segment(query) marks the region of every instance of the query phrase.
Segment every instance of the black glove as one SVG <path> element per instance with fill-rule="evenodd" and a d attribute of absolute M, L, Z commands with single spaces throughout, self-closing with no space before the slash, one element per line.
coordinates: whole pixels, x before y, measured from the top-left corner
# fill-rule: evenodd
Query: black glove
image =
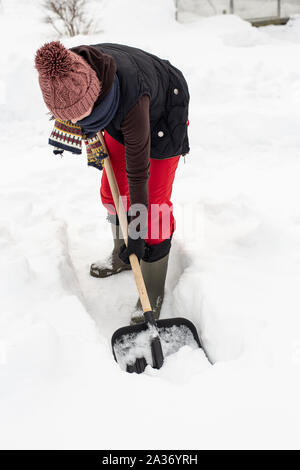
<path fill-rule="evenodd" d="M 121 247 L 119 251 L 119 257 L 124 263 L 129 264 L 130 264 L 129 257 L 131 254 L 135 254 L 140 262 L 140 260 L 143 257 L 145 249 L 145 242 L 143 238 L 132 239 L 129 235 L 128 240 L 128 247 L 124 243 Z"/>

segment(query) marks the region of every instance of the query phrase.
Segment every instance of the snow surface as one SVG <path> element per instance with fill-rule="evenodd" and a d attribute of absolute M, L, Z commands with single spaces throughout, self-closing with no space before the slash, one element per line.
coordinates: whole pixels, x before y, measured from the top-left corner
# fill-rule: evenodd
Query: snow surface
<path fill-rule="evenodd" d="M 61 159 L 54 156 L 47 142 L 53 125 L 48 119 L 33 65 L 35 51 L 46 41 L 56 39 L 49 26 L 41 23 L 36 1 L 5 0 L 0 18 L 1 51 L 0 58 L 0 139 L 2 163 L 0 188 L 0 447 L 5 448 L 192 449 L 207 448 L 299 448 L 300 414 L 299 402 L 300 384 L 300 187 L 299 183 L 300 113 L 300 18 L 295 18 L 285 26 L 256 29 L 235 16 L 219 16 L 201 19 L 189 24 L 175 23 L 173 0 L 113 0 L 101 7 L 94 3 L 93 16 L 98 16 L 103 32 L 93 36 L 62 39 L 66 46 L 110 41 L 138 46 L 169 60 L 184 71 L 190 86 L 190 155 L 180 162 L 174 187 L 174 208 L 177 219 L 177 230 L 171 254 L 162 318 L 183 316 L 194 322 L 213 365 L 206 358 L 201 350 L 186 347 L 168 358 L 160 371 L 148 368 L 142 376 L 126 374 L 113 359 L 109 338 L 116 329 L 127 324 L 137 296 L 131 271 L 101 281 L 89 276 L 90 263 L 109 254 L 111 247 L 110 232 L 99 197 L 100 172 L 86 166 L 86 158 L 69 155 Z"/>
<path fill-rule="evenodd" d="M 230 0 L 177 0 L 178 10 L 179 13 L 178 17 L 180 21 L 191 21 L 195 19 L 195 15 L 211 16 L 217 14 L 230 13 Z M 244 18 L 258 18 L 270 16 L 277 16 L 278 0 L 234 0 L 234 13 Z M 288 16 L 300 13 L 300 7 L 299 0 L 281 0 L 281 16 Z"/>

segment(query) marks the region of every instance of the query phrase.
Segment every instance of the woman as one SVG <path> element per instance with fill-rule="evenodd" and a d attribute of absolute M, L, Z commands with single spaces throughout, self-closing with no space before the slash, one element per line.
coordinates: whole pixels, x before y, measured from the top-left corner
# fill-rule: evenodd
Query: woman
<path fill-rule="evenodd" d="M 164 292 L 171 241 L 175 228 L 171 200 L 172 186 L 180 156 L 190 152 L 187 132 L 189 96 L 187 84 L 181 72 L 168 62 L 140 49 L 118 44 L 107 44 L 83 45 L 66 49 L 59 41 L 52 41 L 39 48 L 35 57 L 35 66 L 39 73 L 39 82 L 45 103 L 55 118 L 78 124 L 87 137 L 94 137 L 99 130 L 104 130 L 104 136 L 120 191 L 129 217 L 129 241 L 126 249 L 119 228 L 119 224 L 105 171 L 102 175 L 100 195 L 102 201 L 108 212 L 108 219 L 113 229 L 114 246 L 108 264 L 92 264 L 90 270 L 92 276 L 103 278 L 119 273 L 130 268 L 129 255 L 134 252 L 139 259 L 154 314 L 159 318 Z M 144 320 L 139 301 L 132 316 L 132 323 Z M 135 210 L 146 207 L 146 216 L 138 218 L 144 212 Z"/>

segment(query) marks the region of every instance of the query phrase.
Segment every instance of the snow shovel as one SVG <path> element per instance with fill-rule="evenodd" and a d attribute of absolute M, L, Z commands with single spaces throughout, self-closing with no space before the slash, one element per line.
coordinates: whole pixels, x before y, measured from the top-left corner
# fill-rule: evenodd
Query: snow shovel
<path fill-rule="evenodd" d="M 201 348 L 200 341 L 194 324 L 185 318 L 175 318 L 160 320 L 156 321 L 150 304 L 137 255 L 132 254 L 129 258 L 144 314 L 144 322 L 137 324 L 120 328 L 113 334 L 111 342 L 114 358 L 118 362 L 122 369 L 130 373 L 142 373 L 148 365 L 159 370 L 162 367 L 165 357 L 176 352 L 182 347 L 186 345 L 196 348 Z M 98 132 L 98 136 L 103 148 L 103 153 L 106 155 L 103 162 L 118 216 L 125 244 L 127 245 L 128 235 L 128 228 L 127 215 L 122 202 L 104 138 L 102 132 Z"/>

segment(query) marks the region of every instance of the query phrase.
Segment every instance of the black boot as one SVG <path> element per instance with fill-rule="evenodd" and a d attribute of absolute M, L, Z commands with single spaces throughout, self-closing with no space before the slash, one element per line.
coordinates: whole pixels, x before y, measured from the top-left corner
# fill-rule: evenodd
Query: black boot
<path fill-rule="evenodd" d="M 165 282 L 167 272 L 169 253 L 157 261 L 151 262 L 146 262 L 143 260 L 141 260 L 141 268 L 147 291 L 152 309 L 156 320 L 159 318 L 164 296 L 164 292 Z M 131 324 L 139 323 L 144 321 L 143 311 L 142 309 L 140 300 L 138 300 L 134 311 L 131 317 Z"/>
<path fill-rule="evenodd" d="M 120 247 L 124 244 L 124 239 L 122 238 L 120 225 L 111 224 L 112 231 L 113 235 L 114 247 L 112 252 L 110 256 L 103 262 L 97 262 L 92 264 L 90 268 L 90 275 L 94 277 L 101 278 L 105 278 L 124 271 L 132 269 L 130 265 L 126 264 L 120 259 L 118 255 Z"/>

